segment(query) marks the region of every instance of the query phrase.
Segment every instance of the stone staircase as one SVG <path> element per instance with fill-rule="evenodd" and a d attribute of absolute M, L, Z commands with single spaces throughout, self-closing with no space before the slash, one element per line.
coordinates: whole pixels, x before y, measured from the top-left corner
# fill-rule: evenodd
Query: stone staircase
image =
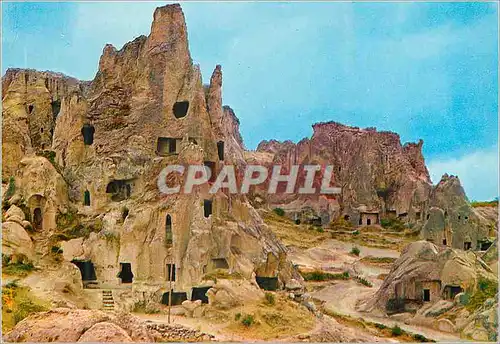
<path fill-rule="evenodd" d="M 114 311 L 114 302 L 113 295 L 111 290 L 103 290 L 102 293 L 102 309 L 106 311 Z"/>

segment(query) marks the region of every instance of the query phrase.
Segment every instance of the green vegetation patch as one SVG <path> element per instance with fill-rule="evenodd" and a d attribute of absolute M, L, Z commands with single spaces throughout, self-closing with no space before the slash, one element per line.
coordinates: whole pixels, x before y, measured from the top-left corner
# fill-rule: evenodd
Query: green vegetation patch
<path fill-rule="evenodd" d="M 34 265 L 30 262 L 12 262 L 10 257 L 2 253 L 2 273 L 9 275 L 14 275 L 18 276 L 23 277 L 29 274 L 30 272 L 35 270 Z"/>
<path fill-rule="evenodd" d="M 406 228 L 404 222 L 397 218 L 385 218 L 380 220 L 380 223 L 383 228 L 389 230 L 400 232 L 400 231 L 404 231 Z"/>
<path fill-rule="evenodd" d="M 480 279 L 477 286 L 476 290 L 466 301 L 466 298 L 463 299 L 466 308 L 471 312 L 473 312 L 482 306 L 487 299 L 491 298 L 495 298 L 498 291 L 498 285 L 497 281 L 485 279 Z"/>
<path fill-rule="evenodd" d="M 339 280 L 346 280 L 350 278 L 350 276 L 348 272 L 338 273 L 335 274 L 321 271 L 320 270 L 316 270 L 311 272 L 306 272 L 300 271 L 301 274 L 305 281 L 318 281 Z"/>
<path fill-rule="evenodd" d="M 273 211 L 275 213 L 279 216 L 284 216 L 285 214 L 285 213 L 284 209 L 277 207 L 278 208 L 274 208 Z"/>

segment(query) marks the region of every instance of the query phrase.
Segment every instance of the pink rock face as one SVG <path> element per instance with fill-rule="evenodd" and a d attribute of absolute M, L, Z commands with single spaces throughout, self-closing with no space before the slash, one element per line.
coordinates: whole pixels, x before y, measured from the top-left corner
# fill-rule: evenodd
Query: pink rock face
<path fill-rule="evenodd" d="M 290 141 L 280 142 L 274 140 L 261 142 L 257 148 L 257 152 L 265 152 L 273 154 L 273 164 L 281 164 L 287 166 L 295 164 L 311 164 L 334 165 L 334 177 L 336 185 L 342 188 L 342 194 L 337 197 L 340 207 L 347 213 L 355 209 L 363 209 L 372 212 L 394 211 L 399 214 L 420 212 L 428 195 L 431 184 L 430 179 L 421 150 L 423 142 L 406 144 L 402 146 L 398 135 L 391 132 L 378 132 L 373 128 L 362 129 L 343 125 L 335 122 L 313 124 L 313 137 L 304 139 L 296 144 Z M 282 196 L 267 195 L 271 202 L 277 204 L 292 201 Z M 294 198 L 300 199 L 301 195 Z"/>

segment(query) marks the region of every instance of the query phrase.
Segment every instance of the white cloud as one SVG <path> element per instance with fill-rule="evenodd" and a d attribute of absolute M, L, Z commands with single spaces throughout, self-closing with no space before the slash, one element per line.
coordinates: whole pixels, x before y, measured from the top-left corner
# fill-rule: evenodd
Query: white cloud
<path fill-rule="evenodd" d="M 428 164 L 429 170 L 433 183 L 438 183 L 444 173 L 458 176 L 470 200 L 490 200 L 498 196 L 499 160 L 497 147 L 496 146 L 486 150 L 479 150 L 463 156 L 459 158 L 439 159 L 431 160 Z"/>

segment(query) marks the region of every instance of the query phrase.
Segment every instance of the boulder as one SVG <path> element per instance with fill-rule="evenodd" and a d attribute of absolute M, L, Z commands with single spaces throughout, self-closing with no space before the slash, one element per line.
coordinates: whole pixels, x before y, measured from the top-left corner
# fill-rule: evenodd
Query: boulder
<path fill-rule="evenodd" d="M 33 243 L 30 237 L 26 231 L 19 223 L 15 222 L 4 222 L 2 225 L 2 253 L 9 256 L 13 257 L 13 261 L 21 260 L 21 261 L 26 259 L 30 261 L 34 258 L 34 252 Z"/>
<path fill-rule="evenodd" d="M 453 333 L 456 331 L 455 325 L 448 319 L 439 319 L 437 322 L 437 329 L 444 332 Z"/>
<path fill-rule="evenodd" d="M 201 300 L 189 301 L 191 300 L 186 300 L 182 302 L 182 307 L 186 310 L 185 315 L 188 317 L 193 318 L 200 317 L 201 315 L 201 310 L 202 302 Z"/>
<path fill-rule="evenodd" d="M 121 328 L 115 324 L 108 322 L 101 322 L 94 325 L 88 330 L 79 338 L 78 342 L 132 342 L 132 340 L 125 330 Z"/>

